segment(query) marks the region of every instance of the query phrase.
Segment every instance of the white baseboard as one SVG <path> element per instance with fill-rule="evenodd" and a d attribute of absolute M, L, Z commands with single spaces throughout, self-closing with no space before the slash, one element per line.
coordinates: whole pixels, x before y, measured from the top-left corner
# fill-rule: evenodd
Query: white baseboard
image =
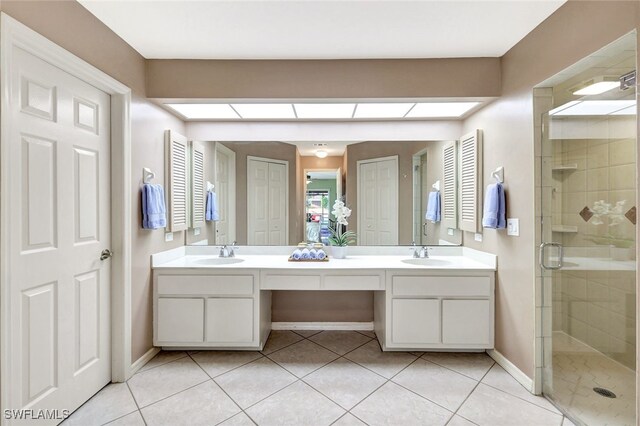
<path fill-rule="evenodd" d="M 130 368 L 128 377 L 132 376 L 141 368 L 159 353 L 161 349 L 157 347 L 152 347 L 142 356 L 133 363 Z"/>
<path fill-rule="evenodd" d="M 272 330 L 348 330 L 371 331 L 373 330 L 373 322 L 272 322 L 271 327 Z"/>
<path fill-rule="evenodd" d="M 517 381 L 529 391 L 533 393 L 533 380 L 524 373 L 503 355 L 495 349 L 491 349 L 486 351 L 489 356 Z"/>

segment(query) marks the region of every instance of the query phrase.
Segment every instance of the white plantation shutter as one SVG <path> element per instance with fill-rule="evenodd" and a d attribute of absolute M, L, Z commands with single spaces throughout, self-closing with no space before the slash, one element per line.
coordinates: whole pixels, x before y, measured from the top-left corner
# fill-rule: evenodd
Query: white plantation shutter
<path fill-rule="evenodd" d="M 188 226 L 188 205 L 187 201 L 188 191 L 187 159 L 188 147 L 187 138 L 168 129 L 165 133 L 167 159 L 168 175 L 168 210 L 169 220 L 168 227 L 171 232 L 186 230 Z"/>
<path fill-rule="evenodd" d="M 443 149 L 443 170 L 441 198 L 442 203 L 441 210 L 441 218 L 443 226 L 450 228 L 458 228 L 457 193 L 457 169 L 456 142 L 452 142 L 445 145 Z"/>
<path fill-rule="evenodd" d="M 475 232 L 479 231 L 481 222 L 480 218 L 482 198 L 482 184 L 481 180 L 482 172 L 482 139 L 480 130 L 476 130 L 463 136 L 460 141 L 460 170 L 459 174 L 460 194 L 460 229 L 464 231 Z"/>
<path fill-rule="evenodd" d="M 197 142 L 192 142 L 191 147 L 191 192 L 192 196 L 191 201 L 191 228 L 203 227 L 205 223 L 205 207 L 206 199 L 205 176 L 204 167 L 205 169 L 205 148 L 204 144 Z"/>

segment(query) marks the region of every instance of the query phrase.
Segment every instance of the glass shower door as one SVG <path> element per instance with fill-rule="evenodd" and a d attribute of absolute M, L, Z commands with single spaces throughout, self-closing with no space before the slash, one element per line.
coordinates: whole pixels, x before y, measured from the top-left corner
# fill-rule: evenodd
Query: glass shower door
<path fill-rule="evenodd" d="M 543 115 L 542 162 L 542 228 L 541 265 L 543 280 L 543 298 L 549 306 L 542 309 L 543 338 L 543 393 L 579 425 L 635 425 L 636 311 L 636 240 L 636 138 L 635 89 L 628 89 L 611 101 L 628 101 L 620 104 L 620 109 L 596 115 L 581 115 L 577 109 L 574 116 L 565 104 Z"/>

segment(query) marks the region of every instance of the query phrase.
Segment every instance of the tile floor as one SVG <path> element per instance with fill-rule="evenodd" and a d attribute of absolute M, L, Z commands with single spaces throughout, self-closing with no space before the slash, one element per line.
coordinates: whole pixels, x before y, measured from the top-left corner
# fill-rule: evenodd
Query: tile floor
<path fill-rule="evenodd" d="M 484 353 L 430 353 L 382 352 L 372 332 L 338 331 L 309 332 L 273 331 L 262 352 L 161 352 L 126 383 L 108 385 L 69 417 L 63 425 L 190 425 L 339 425 L 417 425 L 566 426 L 572 424 L 544 398 L 532 395 Z"/>

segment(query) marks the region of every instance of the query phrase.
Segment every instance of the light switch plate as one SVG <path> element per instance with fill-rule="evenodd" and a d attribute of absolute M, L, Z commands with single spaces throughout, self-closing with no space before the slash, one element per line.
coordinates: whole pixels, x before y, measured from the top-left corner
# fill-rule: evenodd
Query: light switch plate
<path fill-rule="evenodd" d="M 519 236 L 519 219 L 515 218 L 510 218 L 508 219 L 507 220 L 507 235 L 512 236 Z"/>
<path fill-rule="evenodd" d="M 194 228 L 193 232 L 194 236 L 196 236 L 200 235 L 201 231 L 201 229 L 199 228 Z"/>
<path fill-rule="evenodd" d="M 165 234 L 165 242 L 168 242 L 173 241 L 173 234 L 172 232 L 168 232 L 166 233 Z"/>
<path fill-rule="evenodd" d="M 481 233 L 475 233 L 474 238 L 474 240 L 478 242 L 482 242 L 483 241 L 483 237 Z"/>

